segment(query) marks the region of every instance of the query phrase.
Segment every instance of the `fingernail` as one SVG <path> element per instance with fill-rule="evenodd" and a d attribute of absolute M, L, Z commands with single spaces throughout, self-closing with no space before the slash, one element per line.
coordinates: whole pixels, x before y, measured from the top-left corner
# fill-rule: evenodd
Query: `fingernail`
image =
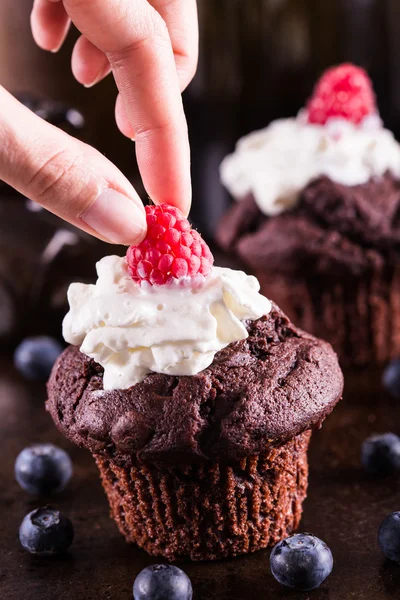
<path fill-rule="evenodd" d="M 190 212 L 192 203 L 191 196 L 189 196 L 189 197 L 185 204 L 185 208 L 183 209 L 182 210 L 183 213 L 187 218 Z"/>
<path fill-rule="evenodd" d="M 97 75 L 93 81 L 89 83 L 83 84 L 84 87 L 88 89 L 94 86 L 102 80 L 105 75 L 104 71 L 102 69 Z"/>
<path fill-rule="evenodd" d="M 87 225 L 100 235 L 106 238 L 112 243 L 128 245 L 139 243 L 145 235 L 146 231 L 146 222 L 144 209 L 137 205 L 134 201 L 123 194 L 111 188 L 104 190 L 88 208 L 80 215 L 80 219 Z"/>
<path fill-rule="evenodd" d="M 61 41 L 57 47 L 49 49 L 50 52 L 54 54 L 58 53 L 61 48 L 63 44 L 63 41 Z"/>
<path fill-rule="evenodd" d="M 83 87 L 87 89 L 89 89 L 93 87 L 99 82 L 101 78 L 97 78 L 92 82 L 87 84 L 83 84 Z"/>

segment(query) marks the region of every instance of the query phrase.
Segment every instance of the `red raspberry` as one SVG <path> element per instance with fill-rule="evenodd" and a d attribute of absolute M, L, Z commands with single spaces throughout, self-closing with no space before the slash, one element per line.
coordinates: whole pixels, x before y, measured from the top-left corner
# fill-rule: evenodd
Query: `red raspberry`
<path fill-rule="evenodd" d="M 206 277 L 210 274 L 214 259 L 210 249 L 197 231 L 191 229 L 190 223 L 177 208 L 164 204 L 160 206 L 146 206 L 147 225 L 148 229 L 146 237 L 139 245 L 129 247 L 126 255 L 129 272 L 134 281 L 139 283 L 146 281 L 153 285 L 161 285 L 187 277 L 201 276 Z"/>
<path fill-rule="evenodd" d="M 323 125 L 331 118 L 343 118 L 357 124 L 366 116 L 377 112 L 374 93 L 371 82 L 365 70 L 350 63 L 346 63 L 327 70 L 316 84 L 313 95 L 307 104 L 308 122 Z"/>

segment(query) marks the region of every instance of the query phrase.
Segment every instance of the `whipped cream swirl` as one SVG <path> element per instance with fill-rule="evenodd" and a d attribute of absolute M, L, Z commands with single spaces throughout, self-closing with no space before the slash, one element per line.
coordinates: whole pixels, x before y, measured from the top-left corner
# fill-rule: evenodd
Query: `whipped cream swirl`
<path fill-rule="evenodd" d="M 234 153 L 226 157 L 221 165 L 220 171 L 221 181 L 236 199 L 241 199 L 251 192 L 261 211 L 269 217 L 295 207 L 301 191 L 315 178 L 325 175 L 335 182 L 350 186 L 365 183 L 373 176 L 382 176 L 387 170 L 400 179 L 400 146 L 390 131 L 382 127 L 378 115 L 367 116 L 359 126 L 343 119 L 330 119 L 325 126 L 307 123 L 302 112 L 298 117 L 273 121 L 268 127 L 239 139 Z"/>
<path fill-rule="evenodd" d="M 107 256 L 96 264 L 98 278 L 95 285 L 76 283 L 70 285 L 68 295 L 70 310 L 63 321 L 63 336 L 68 343 L 80 346 L 81 351 L 104 367 L 103 385 L 105 390 L 125 389 L 140 382 L 151 372 L 173 375 L 195 375 L 211 364 L 217 352 L 231 343 L 246 338 L 248 333 L 243 323 L 246 319 L 255 320 L 271 311 L 271 303 L 259 293 L 259 284 L 257 279 L 242 272 L 224 268 L 213 267 L 211 275 L 202 286 L 190 287 L 184 282 L 169 286 L 138 285 L 129 277 L 125 257 Z"/>

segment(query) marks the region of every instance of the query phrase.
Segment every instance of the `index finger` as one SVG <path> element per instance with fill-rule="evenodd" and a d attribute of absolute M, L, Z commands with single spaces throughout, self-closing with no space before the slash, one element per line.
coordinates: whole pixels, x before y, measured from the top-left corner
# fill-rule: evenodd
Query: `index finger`
<path fill-rule="evenodd" d="M 190 168 L 190 155 L 187 129 L 171 43 L 166 25 L 157 11 L 144 0 L 114 0 L 105 2 L 101 0 L 63 0 L 66 10 L 72 20 L 84 36 L 107 55 L 124 104 L 126 114 L 136 134 L 136 149 L 138 164 L 147 192 L 156 203 L 166 202 L 179 207 L 184 213 L 188 212 L 191 199 Z"/>

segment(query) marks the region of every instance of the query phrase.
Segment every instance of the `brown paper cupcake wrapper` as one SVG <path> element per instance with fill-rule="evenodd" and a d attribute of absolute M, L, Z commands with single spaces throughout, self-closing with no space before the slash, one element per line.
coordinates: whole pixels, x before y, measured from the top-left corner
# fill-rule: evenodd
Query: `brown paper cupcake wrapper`
<path fill-rule="evenodd" d="M 310 333 L 331 343 L 338 355 L 342 366 L 381 364 L 400 355 L 400 268 L 394 267 L 393 269 L 381 270 L 363 277 L 355 277 L 344 282 L 335 282 L 334 278 L 326 278 L 310 279 L 301 281 L 261 272 L 255 273 L 260 282 L 262 293 L 277 303 L 280 307 L 297 326 Z"/>
<path fill-rule="evenodd" d="M 134 542 L 150 554 L 164 557 L 170 560 L 187 557 L 193 560 L 213 560 L 252 552 L 276 543 L 297 528 L 302 515 L 302 503 L 306 495 L 308 475 L 307 450 L 311 434 L 309 430 L 277 448 L 270 449 L 267 453 L 247 458 L 231 464 L 205 463 L 179 468 L 139 464 L 135 464 L 129 468 L 118 466 L 113 460 L 99 455 L 95 456 L 111 509 L 111 515 L 128 542 Z"/>

